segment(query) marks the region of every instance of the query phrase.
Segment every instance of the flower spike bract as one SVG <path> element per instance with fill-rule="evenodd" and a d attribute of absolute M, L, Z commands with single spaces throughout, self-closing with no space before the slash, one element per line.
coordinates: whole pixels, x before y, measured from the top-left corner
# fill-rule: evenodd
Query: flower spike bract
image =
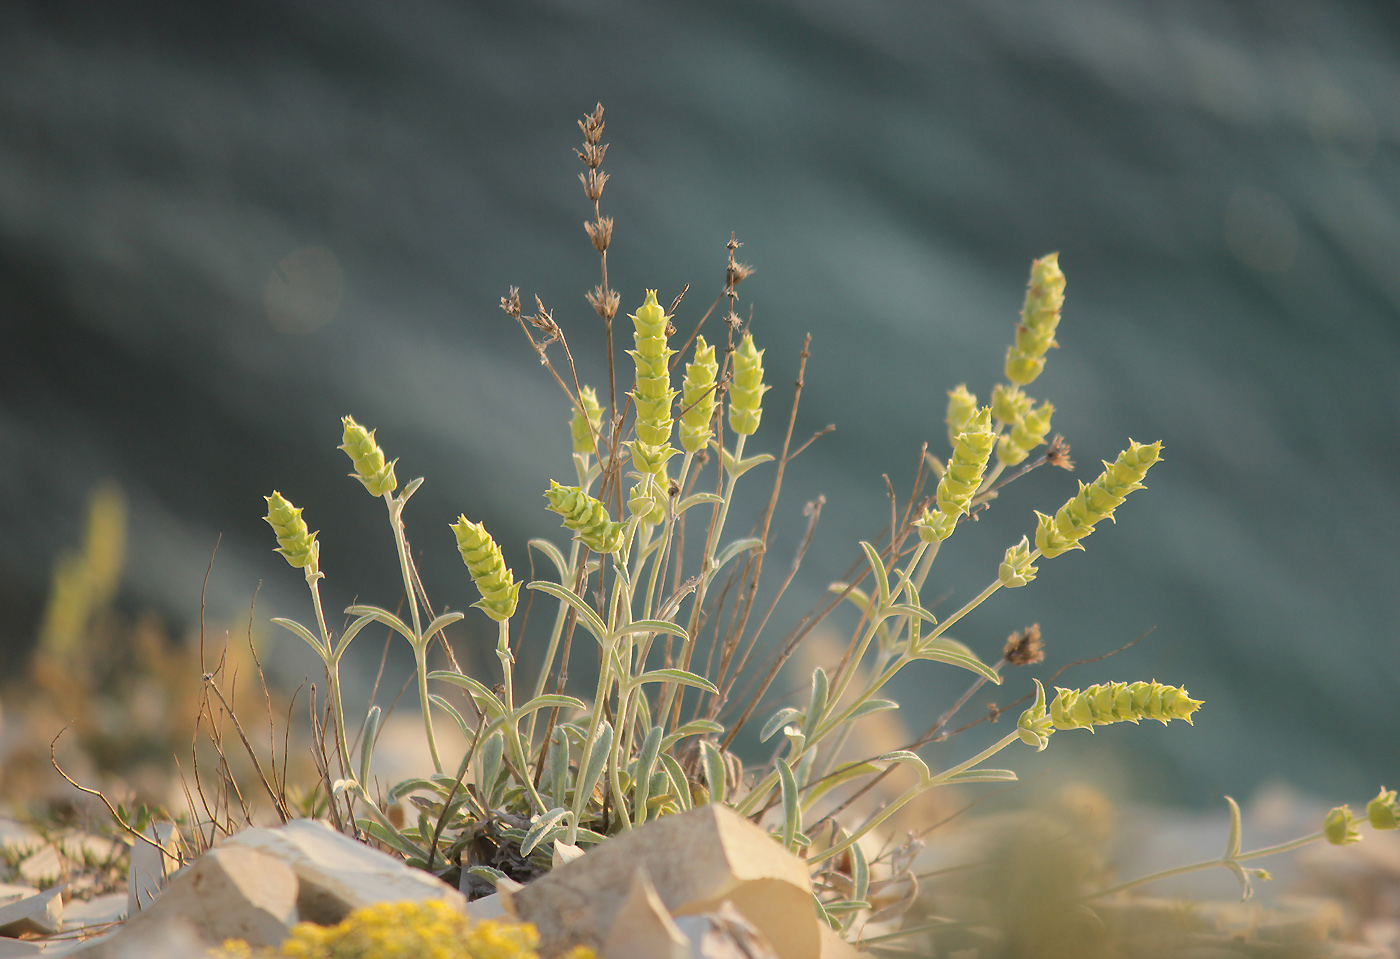
<path fill-rule="evenodd" d="M 342 418 L 343 428 L 343 442 L 338 448 L 346 452 L 352 461 L 355 472 L 350 475 L 359 480 L 371 494 L 378 496 L 394 492 L 398 485 L 393 471 L 396 461 L 386 462 L 383 452 L 375 440 L 374 430 L 367 430 L 348 415 Z"/>
<path fill-rule="evenodd" d="M 308 568 L 314 573 L 318 568 L 319 545 L 316 541 L 316 533 L 310 532 L 302 516 L 302 509 L 294 507 L 279 492 L 275 491 L 265 498 L 268 508 L 265 520 L 274 530 L 279 546 L 275 551 L 283 555 L 291 566 L 298 568 Z"/>
<path fill-rule="evenodd" d="M 456 523 L 451 525 L 463 560 L 474 582 L 482 594 L 482 599 L 476 605 L 497 622 L 507 620 L 515 611 L 519 586 L 506 566 L 499 546 L 481 524 L 468 521 L 462 514 Z"/>
<path fill-rule="evenodd" d="M 1081 549 L 1079 541 L 1092 532 L 1093 526 L 1103 519 L 1112 518 L 1113 512 L 1131 492 L 1143 488 L 1142 480 L 1148 469 L 1160 459 L 1162 443 L 1142 444 L 1130 440 L 1129 449 L 1122 452 L 1114 463 L 1104 463 L 1105 470 L 1091 485 L 1080 484 L 1079 493 L 1062 507 L 1053 518 L 1037 512 L 1039 519 L 1035 540 L 1036 546 L 1046 558 L 1052 558 L 1072 549 Z"/>
<path fill-rule="evenodd" d="M 544 494 L 549 502 L 547 508 L 563 516 L 563 525 L 577 534 L 577 538 L 586 546 L 595 552 L 609 554 L 620 550 L 623 539 L 622 525 L 611 520 L 604 505 L 600 501 L 575 487 L 566 487 L 552 480 L 550 489 Z"/>

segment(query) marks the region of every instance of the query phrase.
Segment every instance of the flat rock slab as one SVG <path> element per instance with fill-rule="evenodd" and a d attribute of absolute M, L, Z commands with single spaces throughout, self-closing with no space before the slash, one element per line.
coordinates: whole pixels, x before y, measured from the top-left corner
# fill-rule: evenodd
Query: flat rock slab
<path fill-rule="evenodd" d="M 299 908 L 302 919 L 328 926 L 339 922 L 353 910 L 380 902 L 441 899 L 459 911 L 466 912 L 466 898 L 446 883 L 341 834 L 319 820 L 298 819 L 276 829 L 250 828 L 225 839 L 220 848 L 238 847 L 255 849 L 290 865 L 300 882 Z"/>
<path fill-rule="evenodd" d="M 55 934 L 61 929 L 63 918 L 63 907 L 62 892 L 67 884 L 51 888 L 45 892 L 12 901 L 0 907 L 0 936 L 14 938 L 37 935 L 42 936 Z"/>

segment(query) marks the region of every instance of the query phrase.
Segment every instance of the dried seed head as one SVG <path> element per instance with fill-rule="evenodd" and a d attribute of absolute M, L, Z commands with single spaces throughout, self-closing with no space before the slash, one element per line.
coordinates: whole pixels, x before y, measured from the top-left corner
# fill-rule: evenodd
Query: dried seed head
<path fill-rule="evenodd" d="M 1023 586 L 1035 579 L 1038 568 L 1032 564 L 1030 545 L 1027 538 L 1023 536 L 1020 542 L 1007 549 L 1003 561 L 999 567 L 999 581 L 1003 587 L 1012 588 Z"/>
<path fill-rule="evenodd" d="M 574 453 L 592 453 L 595 449 L 595 437 L 599 436 L 602 418 L 602 409 L 593 388 L 585 385 L 580 388 L 579 403 L 574 409 L 570 425 Z"/>
<path fill-rule="evenodd" d="M 945 421 L 948 427 L 948 437 L 950 446 L 955 444 L 959 433 L 961 433 L 978 409 L 976 396 L 969 392 L 965 384 L 959 384 L 955 389 L 948 391 L 948 403 Z"/>
<path fill-rule="evenodd" d="M 1009 665 L 1028 665 L 1038 663 L 1044 660 L 1044 651 L 1039 624 L 1033 624 L 1025 629 L 1011 633 L 1006 642 L 1003 653 L 1003 658 Z"/>
<path fill-rule="evenodd" d="M 292 567 L 308 569 L 314 575 L 318 569 L 319 544 L 316 540 L 316 533 L 308 531 L 307 525 L 302 518 L 302 509 L 293 507 L 279 492 L 275 491 L 265 498 L 269 510 L 264 520 L 272 527 L 279 545 L 275 551 L 283 555 Z"/>
<path fill-rule="evenodd" d="M 482 524 L 469 522 L 463 514 L 458 521 L 450 526 L 455 535 L 460 554 L 475 584 L 481 593 L 482 599 L 473 605 L 481 609 L 497 622 L 509 619 L 516 609 L 519 584 L 514 581 L 511 571 L 505 565 L 501 550 Z"/>
<path fill-rule="evenodd" d="M 393 471 L 396 460 L 386 463 L 384 455 L 374 438 L 374 430 L 367 431 L 348 415 L 342 418 L 343 428 L 343 442 L 338 448 L 346 452 L 352 461 L 355 471 L 351 476 L 358 479 L 371 494 L 378 496 L 393 493 L 398 485 Z"/>
<path fill-rule="evenodd" d="M 1113 464 L 1104 463 L 1105 471 L 1089 485 L 1080 483 L 1079 492 L 1058 511 L 1053 519 L 1037 511 L 1038 521 L 1035 544 L 1046 558 L 1053 558 L 1069 550 L 1082 548 L 1079 541 L 1092 532 L 1094 525 L 1103 519 L 1110 518 L 1129 493 L 1144 488 L 1141 482 L 1149 468 L 1160 459 L 1161 441 L 1146 445 L 1130 440 L 1129 449 L 1122 452 Z"/>
<path fill-rule="evenodd" d="M 746 334 L 739 349 L 733 355 L 732 382 L 729 393 L 729 409 L 728 420 L 730 428 L 735 434 L 752 435 L 758 428 L 762 414 L 761 403 L 763 394 L 771 387 L 762 382 L 764 370 L 762 364 L 763 351 L 755 348 L 752 334 Z"/>
<path fill-rule="evenodd" d="M 1031 451 L 1043 443 L 1049 430 L 1054 407 L 1047 401 L 1014 420 L 1011 430 L 999 439 L 997 447 L 997 457 L 1000 462 L 1008 466 L 1017 465 L 1025 460 Z"/>
<path fill-rule="evenodd" d="M 1328 842 L 1334 845 L 1343 845 L 1359 842 L 1361 838 L 1359 831 L 1356 826 L 1356 821 L 1348 805 L 1342 805 L 1334 808 L 1328 812 L 1324 820 L 1323 833 Z"/>
<path fill-rule="evenodd" d="M 727 287 L 731 289 L 753 274 L 756 270 L 749 264 L 735 262 L 731 255 L 731 259 L 726 269 L 726 279 Z"/>
<path fill-rule="evenodd" d="M 584 222 L 584 227 L 597 251 L 601 253 L 606 251 L 609 245 L 614 223 L 612 217 L 600 217 L 596 220 Z"/>
<path fill-rule="evenodd" d="M 679 438 L 683 449 L 692 454 L 704 448 L 713 435 L 711 425 L 716 405 L 716 381 L 718 365 L 714 346 L 707 344 L 703 336 L 696 336 L 694 358 L 687 366 L 682 388 Z"/>
<path fill-rule="evenodd" d="M 596 287 L 591 291 L 585 294 L 585 298 L 599 316 L 606 320 L 611 320 L 616 314 L 620 304 L 620 298 L 616 291 L 609 289 L 603 289 L 601 285 Z"/>
<path fill-rule="evenodd" d="M 513 318 L 518 319 L 521 315 L 522 311 L 522 307 L 519 295 L 519 289 L 511 286 L 508 296 L 501 298 L 500 307 Z"/>
<path fill-rule="evenodd" d="M 596 204 L 600 198 L 606 183 L 610 177 L 607 173 L 600 170 L 591 168 L 588 172 L 578 174 L 580 180 L 584 187 L 586 197 Z M 601 154 L 597 158 L 601 163 Z M 604 153 L 607 147 L 602 147 Z M 585 155 L 580 153 L 581 158 Z"/>
<path fill-rule="evenodd" d="M 611 521 L 605 506 L 598 500 L 581 491 L 580 487 L 564 487 L 551 479 L 551 488 L 543 494 L 548 501 L 548 509 L 563 516 L 563 525 L 574 532 L 579 540 L 590 549 L 599 553 L 613 553 L 620 549 L 623 541 L 623 530 L 621 524 Z"/>
<path fill-rule="evenodd" d="M 1072 471 L 1075 466 L 1070 458 L 1071 447 L 1060 434 L 1055 434 L 1046 450 L 1046 461 L 1049 465 Z"/>
<path fill-rule="evenodd" d="M 597 103 L 592 114 L 585 114 L 578 124 L 587 144 L 599 144 L 605 125 L 603 119 L 604 109 L 601 103 Z"/>

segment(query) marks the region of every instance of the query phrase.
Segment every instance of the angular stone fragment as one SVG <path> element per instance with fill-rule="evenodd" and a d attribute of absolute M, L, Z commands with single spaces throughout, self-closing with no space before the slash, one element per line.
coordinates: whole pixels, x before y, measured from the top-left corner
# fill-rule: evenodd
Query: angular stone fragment
<path fill-rule="evenodd" d="M 0 883 L 0 905 L 36 894 L 39 890 L 33 886 L 17 884 Z"/>
<path fill-rule="evenodd" d="M 691 943 L 679 929 L 660 899 L 644 868 L 635 869 L 629 891 L 618 910 L 602 949 L 602 959 L 691 959 Z"/>
<path fill-rule="evenodd" d="M 763 830 L 726 807 L 712 805 L 645 823 L 642 827 L 592 848 L 586 855 L 532 882 L 512 896 L 516 914 L 539 927 L 543 955 L 563 944 L 580 941 L 599 948 L 606 940 L 614 919 L 631 889 L 633 872 L 639 865 L 647 870 L 662 903 L 672 916 L 713 912 L 727 898 L 769 940 L 779 959 L 812 959 L 821 953 L 821 941 L 805 863 L 785 850 Z"/>
<path fill-rule="evenodd" d="M 440 899 L 462 912 L 467 904 L 461 893 L 427 873 L 409 867 L 398 860 L 339 833 L 319 820 L 297 819 L 277 829 L 249 828 L 223 841 L 220 848 L 239 847 L 255 849 L 279 859 L 293 868 L 301 884 L 298 905 L 302 919 L 324 925 L 336 924 L 354 909 L 384 901 Z"/>
<path fill-rule="evenodd" d="M 119 922 L 127 916 L 128 897 L 127 893 L 116 892 L 96 897 L 88 901 L 69 900 L 64 909 L 62 932 L 78 930 L 98 930 L 102 927 Z"/>
<path fill-rule="evenodd" d="M 136 839 L 131 848 L 128 873 L 127 915 L 133 916 L 151 904 L 165 886 L 168 877 L 179 865 L 177 856 L 178 834 L 173 823 L 152 823 L 145 834 L 155 845 Z"/>
<path fill-rule="evenodd" d="M 0 907 L 0 936 L 18 938 L 23 936 L 48 935 L 58 932 L 62 925 L 63 907 L 62 893 L 67 883 L 38 894 L 14 900 Z"/>
<path fill-rule="evenodd" d="M 39 943 L 34 941 L 5 938 L 0 938 L 0 959 L 30 959 L 44 954 L 43 946 Z"/>
<path fill-rule="evenodd" d="M 124 959 L 129 956 L 202 955 L 203 951 L 230 938 L 245 940 L 255 947 L 278 945 L 298 919 L 296 907 L 298 884 L 290 865 L 250 848 L 220 847 L 207 853 L 173 876 L 161 896 L 122 926 L 114 935 L 102 938 L 74 954 L 87 959 Z M 194 952 L 175 950 L 186 942 Z"/>
<path fill-rule="evenodd" d="M 767 939 L 738 912 L 731 902 L 725 901 L 716 912 L 696 916 L 684 916 L 675 921 L 678 928 L 690 941 L 692 959 L 776 959 L 776 955 Z"/>

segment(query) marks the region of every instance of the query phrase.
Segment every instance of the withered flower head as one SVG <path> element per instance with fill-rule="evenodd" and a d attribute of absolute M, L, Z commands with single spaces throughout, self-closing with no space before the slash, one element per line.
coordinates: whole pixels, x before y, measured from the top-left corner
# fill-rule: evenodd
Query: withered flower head
<path fill-rule="evenodd" d="M 610 321 L 616 314 L 620 304 L 619 294 L 615 291 L 610 289 L 604 290 L 600 285 L 584 295 L 587 301 L 601 317 Z"/>
<path fill-rule="evenodd" d="M 518 319 L 522 312 L 522 307 L 519 295 L 519 289 L 511 286 L 508 296 L 502 297 L 500 303 L 501 308 L 513 318 Z"/>
<path fill-rule="evenodd" d="M 601 253 L 606 251 L 609 245 L 614 223 L 612 217 L 600 217 L 593 221 L 585 222 L 584 227 L 597 251 Z"/>
<path fill-rule="evenodd" d="M 1044 658 L 1044 653 L 1039 624 L 1033 624 L 1025 629 L 1013 633 L 1008 637 L 1003 652 L 1003 658 L 1009 665 L 1027 665 L 1041 662 Z"/>
<path fill-rule="evenodd" d="M 1056 434 L 1047 448 L 1045 456 L 1047 464 L 1071 471 L 1075 468 L 1073 462 L 1070 458 L 1070 446 L 1060 434 Z"/>

